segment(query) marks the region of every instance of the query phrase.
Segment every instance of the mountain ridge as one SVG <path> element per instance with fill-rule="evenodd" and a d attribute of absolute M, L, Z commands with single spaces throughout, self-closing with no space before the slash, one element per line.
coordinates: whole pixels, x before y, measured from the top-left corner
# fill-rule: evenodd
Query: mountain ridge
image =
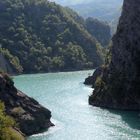
<path fill-rule="evenodd" d="M 4 1 L 0 0 L 1 9 L 0 10 L 0 16 L 1 22 L 0 31 L 1 29 L 0 36 L 1 52 L 7 55 L 8 53 L 8 58 L 12 58 L 12 62 L 10 61 L 18 71 L 25 73 L 49 72 L 52 71 L 62 71 L 79 70 L 91 68 L 96 67 L 103 62 L 102 57 L 100 54 L 101 46 L 99 47 L 99 43 L 95 37 L 88 32 L 84 25 L 84 20 L 76 13 L 69 9 L 56 4 L 53 2 L 49 2 L 45 0 L 38 1 L 36 0 L 30 1 L 24 0 L 20 0 L 16 2 L 7 0 Z"/>
<path fill-rule="evenodd" d="M 67 6 L 73 9 L 78 12 L 78 14 L 86 18 L 91 17 L 98 18 L 98 19 L 111 22 L 115 17 L 119 15 L 120 17 L 120 10 L 118 10 L 122 7 L 123 1 L 124 0 L 108 0 L 107 2 L 104 0 L 98 0 L 98 1 L 96 0 L 92 1 L 94 0 L 84 1 L 77 1 L 79 2 L 72 1 L 70 4 L 67 0 L 63 1 L 55 0 L 54 1 L 65 6 Z"/>

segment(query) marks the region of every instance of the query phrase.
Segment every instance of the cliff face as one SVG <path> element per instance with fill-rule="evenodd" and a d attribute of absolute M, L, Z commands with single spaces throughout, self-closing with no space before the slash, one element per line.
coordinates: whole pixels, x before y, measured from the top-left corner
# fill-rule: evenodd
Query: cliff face
<path fill-rule="evenodd" d="M 104 71 L 98 79 L 97 77 L 97 82 L 93 95 L 91 95 L 89 99 L 89 103 L 92 105 L 110 108 L 120 109 L 133 110 L 140 110 L 140 56 L 140 1 L 138 0 L 124 0 L 123 10 L 122 15 L 119 22 L 118 28 L 116 34 L 113 38 L 113 45 L 111 49 L 111 59 L 109 64 L 108 65 L 107 63 L 108 67 L 104 69 Z"/>
<path fill-rule="evenodd" d="M 41 106 L 38 102 L 31 98 L 27 96 L 23 93 L 15 88 L 14 85 L 13 81 L 5 74 L 0 74 L 0 100 L 5 103 L 6 114 L 13 117 L 19 126 L 20 131 L 26 135 L 31 135 L 37 133 L 38 133 L 44 129 L 45 129 L 49 128 L 52 124 L 50 120 L 51 116 L 51 112 L 47 109 Z"/>
<path fill-rule="evenodd" d="M 103 68 L 102 67 L 98 67 L 94 72 L 92 76 L 88 76 L 85 80 L 84 83 L 86 85 L 92 85 L 93 89 L 94 88 L 96 80 L 97 77 L 100 76 L 103 71 Z"/>

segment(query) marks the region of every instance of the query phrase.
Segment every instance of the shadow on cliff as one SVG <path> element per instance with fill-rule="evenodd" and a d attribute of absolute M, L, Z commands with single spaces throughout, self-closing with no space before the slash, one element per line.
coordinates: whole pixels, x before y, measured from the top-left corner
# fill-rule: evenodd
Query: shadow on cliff
<path fill-rule="evenodd" d="M 122 111 L 112 110 L 108 110 L 112 113 L 118 115 L 120 115 L 123 121 L 128 124 L 131 128 L 135 129 L 140 130 L 140 112 L 132 111 Z"/>

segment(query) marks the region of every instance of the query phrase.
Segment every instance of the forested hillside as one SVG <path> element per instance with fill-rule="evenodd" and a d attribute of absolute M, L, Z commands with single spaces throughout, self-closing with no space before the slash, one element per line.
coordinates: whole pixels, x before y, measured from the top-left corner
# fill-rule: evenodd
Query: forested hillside
<path fill-rule="evenodd" d="M 97 66 L 102 63 L 97 47 L 96 47 L 98 43 L 94 37 L 87 32 L 83 25 L 80 21 L 82 22 L 82 18 L 77 19 L 73 12 L 67 8 L 64 8 L 52 2 L 49 2 L 45 0 L 10 0 L 0 0 L 0 41 L 1 51 L 3 51 L 7 53 L 8 52 L 13 61 L 11 62 L 18 70 L 26 73 L 35 72 L 39 72 L 76 70 L 87 68 L 92 68 Z"/>
<path fill-rule="evenodd" d="M 91 18 L 87 18 L 86 21 L 86 28 L 91 35 L 95 36 L 97 40 L 101 43 L 102 46 L 108 46 L 111 39 L 111 31 L 110 27 L 107 23 L 99 21 L 98 19 Z"/>
<path fill-rule="evenodd" d="M 85 0 L 70 0 L 72 1 L 66 0 L 52 0 L 54 1 L 65 6 L 67 6 L 73 9 L 80 15 L 85 18 L 91 17 L 96 18 L 99 20 L 106 21 L 108 22 L 111 28 L 112 36 L 116 31 L 116 30 L 118 23 L 119 18 L 121 14 L 122 8 L 123 0 Z"/>

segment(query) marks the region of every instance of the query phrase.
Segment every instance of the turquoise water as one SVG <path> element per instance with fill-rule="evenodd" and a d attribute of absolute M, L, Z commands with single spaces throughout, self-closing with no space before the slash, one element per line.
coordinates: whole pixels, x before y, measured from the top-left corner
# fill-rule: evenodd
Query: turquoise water
<path fill-rule="evenodd" d="M 88 104 L 88 97 L 92 92 L 91 88 L 83 85 L 84 78 L 88 76 L 89 73 L 92 73 L 92 71 L 81 71 L 79 72 L 57 73 L 44 74 L 28 75 L 24 75 L 18 76 L 14 78 L 15 84 L 19 89 L 23 91 L 28 95 L 36 99 L 43 105 L 48 108 L 52 111 L 52 121 L 55 125 L 55 127 L 50 128 L 49 131 L 29 137 L 28 140 L 140 140 L 140 119 L 137 112 L 125 112 L 108 110 L 90 106 Z"/>

